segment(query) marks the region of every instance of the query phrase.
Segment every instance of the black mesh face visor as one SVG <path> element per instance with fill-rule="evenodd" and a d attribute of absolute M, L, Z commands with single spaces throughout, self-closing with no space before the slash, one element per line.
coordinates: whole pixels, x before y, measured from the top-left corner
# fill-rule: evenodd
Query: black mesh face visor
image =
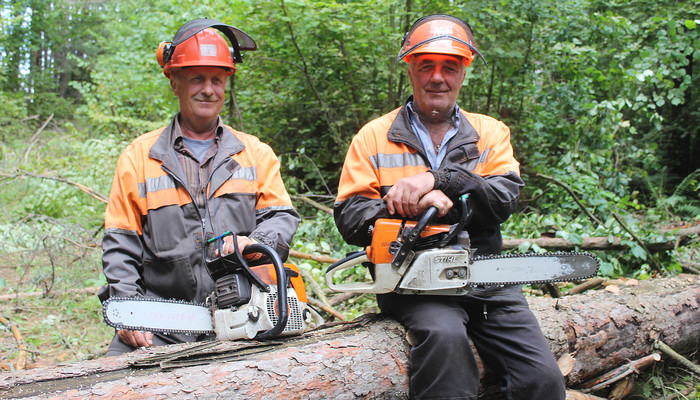
<path fill-rule="evenodd" d="M 216 20 L 210 19 L 197 19 L 186 23 L 179 28 L 175 35 L 172 42 L 173 48 L 206 28 L 215 28 L 224 34 L 229 40 L 233 49 L 232 55 L 234 63 L 240 63 L 244 60 L 240 51 L 253 51 L 257 49 L 255 41 L 246 33 L 239 29 Z"/>

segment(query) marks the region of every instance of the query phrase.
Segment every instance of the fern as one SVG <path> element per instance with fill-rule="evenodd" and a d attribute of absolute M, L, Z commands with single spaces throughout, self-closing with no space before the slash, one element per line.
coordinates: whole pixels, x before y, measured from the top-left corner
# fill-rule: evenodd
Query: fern
<path fill-rule="evenodd" d="M 676 196 L 687 196 L 694 197 L 697 201 L 700 197 L 700 169 L 697 169 L 686 177 L 675 189 L 673 195 Z"/>
<path fill-rule="evenodd" d="M 675 189 L 672 195 L 666 198 L 660 199 L 660 204 L 668 209 L 677 216 L 681 217 L 694 218 L 700 216 L 700 168 L 686 177 Z"/>

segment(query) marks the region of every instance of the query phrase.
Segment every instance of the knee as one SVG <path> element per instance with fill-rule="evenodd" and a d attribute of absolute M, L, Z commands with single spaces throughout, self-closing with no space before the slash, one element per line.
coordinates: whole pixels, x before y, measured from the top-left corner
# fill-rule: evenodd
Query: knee
<path fill-rule="evenodd" d="M 408 338 L 410 344 L 414 346 L 425 345 L 435 349 L 443 349 L 451 351 L 457 348 L 462 348 L 470 346 L 466 329 L 463 324 L 446 324 L 428 324 L 418 328 L 409 329 Z"/>

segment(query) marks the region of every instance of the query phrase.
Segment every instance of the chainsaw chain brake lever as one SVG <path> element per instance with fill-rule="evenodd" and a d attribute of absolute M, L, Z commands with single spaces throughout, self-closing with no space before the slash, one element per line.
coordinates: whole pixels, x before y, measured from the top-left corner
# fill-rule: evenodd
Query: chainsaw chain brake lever
<path fill-rule="evenodd" d="M 400 268 L 406 260 L 411 252 L 415 244 L 418 240 L 425 227 L 429 224 L 438 213 L 438 209 L 435 207 L 431 207 L 427 210 L 426 210 L 413 228 L 406 227 L 399 234 L 401 237 L 402 242 L 392 262 L 392 266 L 396 268 Z"/>
<path fill-rule="evenodd" d="M 391 265 L 399 269 L 407 259 L 416 243 L 420 239 L 420 235 L 426 227 L 438 213 L 437 207 L 431 207 L 426 210 L 413 228 L 405 227 L 405 220 L 402 224 L 397 241 L 390 245 L 394 247 L 389 251 L 396 255 Z M 444 247 L 454 239 L 464 228 L 472 216 L 472 210 L 469 204 L 469 193 L 463 195 L 459 198 L 462 211 L 460 221 L 456 224 L 452 225 L 448 233 L 443 238 L 438 245 L 438 247 Z"/>

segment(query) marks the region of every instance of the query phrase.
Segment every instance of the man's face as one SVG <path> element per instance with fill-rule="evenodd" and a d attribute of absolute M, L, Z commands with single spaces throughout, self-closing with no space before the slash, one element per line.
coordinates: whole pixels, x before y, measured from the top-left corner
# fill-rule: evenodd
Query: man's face
<path fill-rule="evenodd" d="M 421 113 L 425 115 L 439 115 L 444 117 L 451 112 L 457 100 L 458 94 L 465 77 L 466 69 L 461 59 L 455 56 L 439 54 L 418 54 L 411 58 L 408 71 L 415 100 Z"/>
<path fill-rule="evenodd" d="M 171 79 L 171 86 L 174 93 L 179 99 L 181 115 L 181 120 L 193 128 L 211 124 L 216 120 L 223 106 L 225 97 L 225 90 L 228 76 L 224 68 L 216 67 L 208 67 L 189 67 L 175 71 Z"/>

